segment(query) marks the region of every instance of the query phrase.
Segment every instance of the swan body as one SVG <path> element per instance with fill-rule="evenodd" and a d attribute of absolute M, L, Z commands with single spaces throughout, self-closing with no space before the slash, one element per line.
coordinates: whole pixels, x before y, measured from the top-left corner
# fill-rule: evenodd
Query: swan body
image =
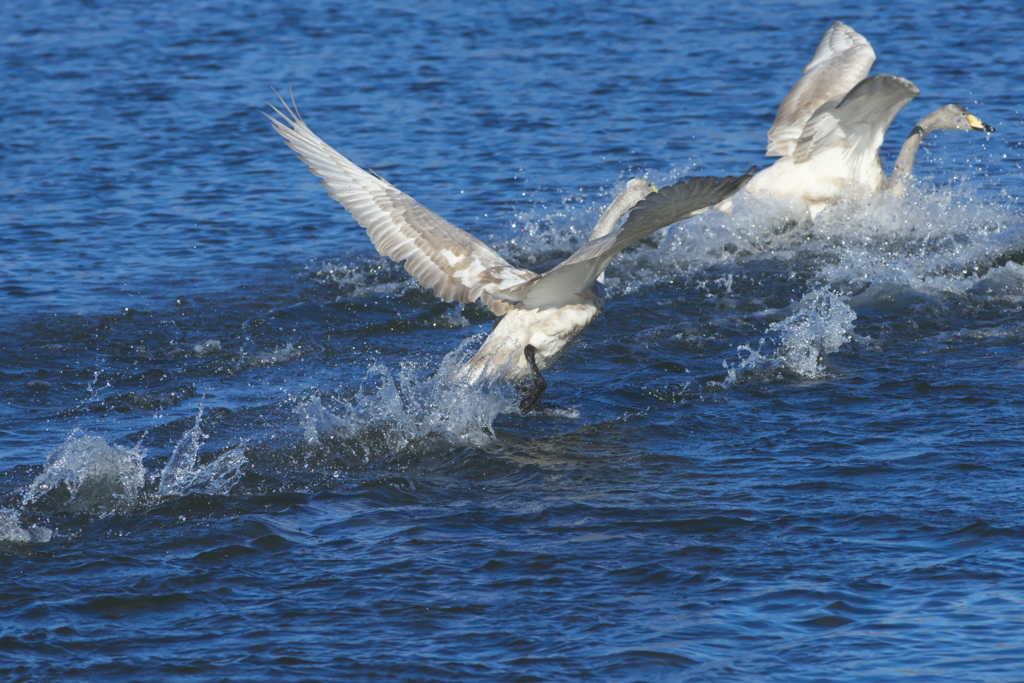
<path fill-rule="evenodd" d="M 781 156 L 774 164 L 755 175 L 745 189 L 744 193 L 791 200 L 812 219 L 828 205 L 842 198 L 863 198 L 892 188 L 894 193 L 902 194 L 921 141 L 930 131 L 945 129 L 995 131 L 958 105 L 947 105 L 936 110 L 920 121 L 904 144 L 891 181 L 886 175 L 878 152 L 895 117 L 920 91 L 910 80 L 895 75 L 883 74 L 867 77 L 876 55 L 866 39 L 846 24 L 835 22 L 826 32 L 803 76 L 782 101 L 768 137 L 767 156 Z M 731 212 L 732 199 L 717 208 Z"/>
<path fill-rule="evenodd" d="M 345 207 L 363 227 L 379 252 L 402 264 L 419 283 L 444 301 L 480 302 L 498 316 L 503 316 L 477 353 L 459 370 L 459 376 L 472 383 L 535 380 L 519 407 L 526 413 L 537 405 L 546 385 L 540 373 L 556 361 L 571 341 L 597 317 L 604 303 L 595 286 L 613 257 L 634 242 L 662 228 L 698 214 L 739 190 L 752 177 L 753 168 L 741 177 L 704 177 L 681 181 L 655 192 L 648 182 L 633 178 L 600 218 L 589 241 L 563 262 L 541 275 L 512 265 L 481 241 L 438 216 L 383 179 L 356 166 L 314 134 L 294 109 L 281 100 L 282 110 L 270 105 L 277 116 L 268 115 L 275 129 L 328 190 L 331 196 Z M 628 212 L 625 222 L 615 227 Z"/>
<path fill-rule="evenodd" d="M 535 361 L 538 371 L 546 370 L 560 357 L 572 340 L 595 320 L 603 309 L 604 299 L 588 289 L 582 302 L 537 309 L 512 309 L 501 318 L 475 355 L 461 369 L 460 376 L 472 383 L 501 379 L 511 381 L 524 381 L 532 378 L 535 373 L 524 352 L 527 347 L 535 348 Z"/>
<path fill-rule="evenodd" d="M 913 83 L 902 77 L 883 74 L 863 79 L 841 98 L 826 101 L 806 118 L 799 138 L 786 143 L 786 155 L 756 175 L 747 186 L 746 191 L 783 198 L 794 197 L 802 202 L 812 219 L 827 206 L 842 197 L 862 198 L 883 190 L 888 182 L 879 154 L 885 134 L 897 113 L 920 92 Z"/>

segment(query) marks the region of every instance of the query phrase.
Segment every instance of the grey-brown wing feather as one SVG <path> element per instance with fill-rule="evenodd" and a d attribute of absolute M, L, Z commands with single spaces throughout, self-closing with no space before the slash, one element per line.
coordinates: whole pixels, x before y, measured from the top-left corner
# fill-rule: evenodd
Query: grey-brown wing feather
<path fill-rule="evenodd" d="M 895 117 L 906 104 L 919 94 L 919 89 L 909 80 L 895 75 L 879 74 L 862 80 L 847 95 L 837 102 L 826 103 L 809 119 L 793 153 L 793 157 L 798 161 L 805 161 L 831 147 L 856 148 L 855 155 L 866 156 L 879 149 L 886 133 Z"/>
<path fill-rule="evenodd" d="M 793 152 L 808 120 L 820 106 L 829 101 L 842 97 L 867 76 L 875 59 L 875 54 L 869 42 L 852 28 L 841 22 L 836 22 L 825 32 L 813 58 L 803 70 L 804 75 L 794 86 L 782 101 L 773 124 L 768 133 L 767 156 L 786 156 Z"/>
<path fill-rule="evenodd" d="M 621 227 L 613 233 L 586 243 L 564 261 L 551 270 L 524 284 L 501 293 L 507 300 L 519 302 L 525 308 L 539 308 L 563 305 L 592 284 L 618 253 L 642 238 L 672 224 L 699 214 L 735 193 L 749 181 L 757 167 L 753 167 L 740 177 L 700 177 L 678 182 L 648 195 L 635 206 Z"/>
<path fill-rule="evenodd" d="M 274 127 L 312 172 L 319 177 L 331 196 L 345 207 L 365 230 L 379 252 L 400 263 L 423 286 L 445 301 L 473 302 L 479 300 L 498 315 L 506 313 L 511 305 L 493 296 L 494 291 L 516 286 L 536 276 L 533 272 L 512 266 L 496 252 L 475 237 L 451 224 L 381 178 L 361 169 L 332 148 L 312 132 L 298 114 L 282 100 L 283 111 L 271 105 L 278 118 L 268 115 Z"/>

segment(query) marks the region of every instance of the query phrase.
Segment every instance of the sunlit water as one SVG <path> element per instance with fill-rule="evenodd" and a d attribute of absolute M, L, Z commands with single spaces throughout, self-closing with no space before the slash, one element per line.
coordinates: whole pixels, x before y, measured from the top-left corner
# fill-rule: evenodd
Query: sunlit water
<path fill-rule="evenodd" d="M 554 7 L 493 3 L 355 4 L 17 2 L 5 12 L 0 48 L 8 92 L 0 119 L 0 308 L 3 312 L 0 370 L 0 672 L 5 680 L 749 680 L 1010 681 L 1024 678 L 1024 502 L 1022 496 L 1024 289 L 1021 149 L 1024 12 L 1007 0 L 989 3 L 563 3 Z M 913 122 L 942 103 L 957 101 L 998 129 L 992 136 L 946 131 L 925 140 L 910 195 L 831 207 L 809 226 L 786 222 L 784 205 L 745 205 L 675 226 L 622 255 L 608 272 L 606 311 L 547 375 L 549 413 L 519 416 L 514 387 L 465 388 L 451 378 L 493 325 L 483 307 L 444 305 L 375 253 L 362 232 L 293 157 L 260 113 L 275 88 L 292 90 L 310 126 L 326 140 L 525 267 L 547 268 L 578 246 L 617 189 L 634 174 L 664 185 L 688 174 L 736 174 L 759 163 L 775 109 L 833 19 L 846 20 L 875 44 L 876 72 L 909 76 L 923 91 L 896 120 L 882 153 L 888 168 Z"/>

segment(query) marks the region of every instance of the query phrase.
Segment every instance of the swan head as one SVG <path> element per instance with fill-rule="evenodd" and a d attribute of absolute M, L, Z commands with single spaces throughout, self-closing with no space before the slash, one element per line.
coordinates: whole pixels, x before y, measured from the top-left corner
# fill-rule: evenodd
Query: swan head
<path fill-rule="evenodd" d="M 918 126 L 923 129 L 925 134 L 937 130 L 956 130 L 973 131 L 994 132 L 995 128 L 983 122 L 977 117 L 970 113 L 962 106 L 955 104 L 947 104 L 931 113 L 919 122 Z"/>
<path fill-rule="evenodd" d="M 638 178 L 632 178 L 627 182 L 623 191 L 620 195 L 631 201 L 631 206 L 635 204 L 652 192 L 658 191 L 656 186 L 644 179 Z"/>
<path fill-rule="evenodd" d="M 613 211 L 620 218 L 630 211 L 633 207 L 650 194 L 658 192 L 658 188 L 647 180 L 639 178 L 630 179 L 609 208 L 609 212 Z"/>

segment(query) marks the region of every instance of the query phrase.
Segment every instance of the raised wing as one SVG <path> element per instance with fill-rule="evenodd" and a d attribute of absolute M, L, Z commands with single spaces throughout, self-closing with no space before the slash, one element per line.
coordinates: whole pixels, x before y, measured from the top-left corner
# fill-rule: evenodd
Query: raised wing
<path fill-rule="evenodd" d="M 789 92 L 780 104 L 774 123 L 768 134 L 767 156 L 786 156 L 793 152 L 807 121 L 820 106 L 829 101 L 843 97 L 859 82 L 866 77 L 875 59 L 875 54 L 870 44 L 863 36 L 847 25 L 837 20 L 825 33 L 812 59 L 803 70 L 804 75 Z"/>
<path fill-rule="evenodd" d="M 829 148 L 846 148 L 851 159 L 874 159 L 894 118 L 905 105 L 919 94 L 919 89 L 909 79 L 887 74 L 881 74 L 864 79 L 837 103 L 829 102 L 821 106 L 808 121 L 793 153 L 795 160 L 799 162 L 805 161 Z"/>
<path fill-rule="evenodd" d="M 281 98 L 283 111 L 271 105 L 278 118 L 267 115 L 277 131 L 327 189 L 332 197 L 344 206 L 364 229 L 379 252 L 396 262 L 404 262 L 404 267 L 423 287 L 431 289 L 442 300 L 468 303 L 479 300 L 499 316 L 511 309 L 510 304 L 493 296 L 495 291 L 514 287 L 535 277 L 534 272 L 514 267 L 484 243 L 448 222 L 384 180 L 361 169 L 329 146 L 313 133 L 297 113 Z"/>
<path fill-rule="evenodd" d="M 749 181 L 757 167 L 752 167 L 742 177 L 700 177 L 678 182 L 648 195 L 635 206 L 620 229 L 610 234 L 587 242 L 568 258 L 551 270 L 522 285 L 507 290 L 500 295 L 507 300 L 517 302 L 525 308 L 540 308 L 563 305 L 572 301 L 579 293 L 590 287 L 617 254 L 635 242 L 660 229 L 699 214 L 735 193 Z"/>

